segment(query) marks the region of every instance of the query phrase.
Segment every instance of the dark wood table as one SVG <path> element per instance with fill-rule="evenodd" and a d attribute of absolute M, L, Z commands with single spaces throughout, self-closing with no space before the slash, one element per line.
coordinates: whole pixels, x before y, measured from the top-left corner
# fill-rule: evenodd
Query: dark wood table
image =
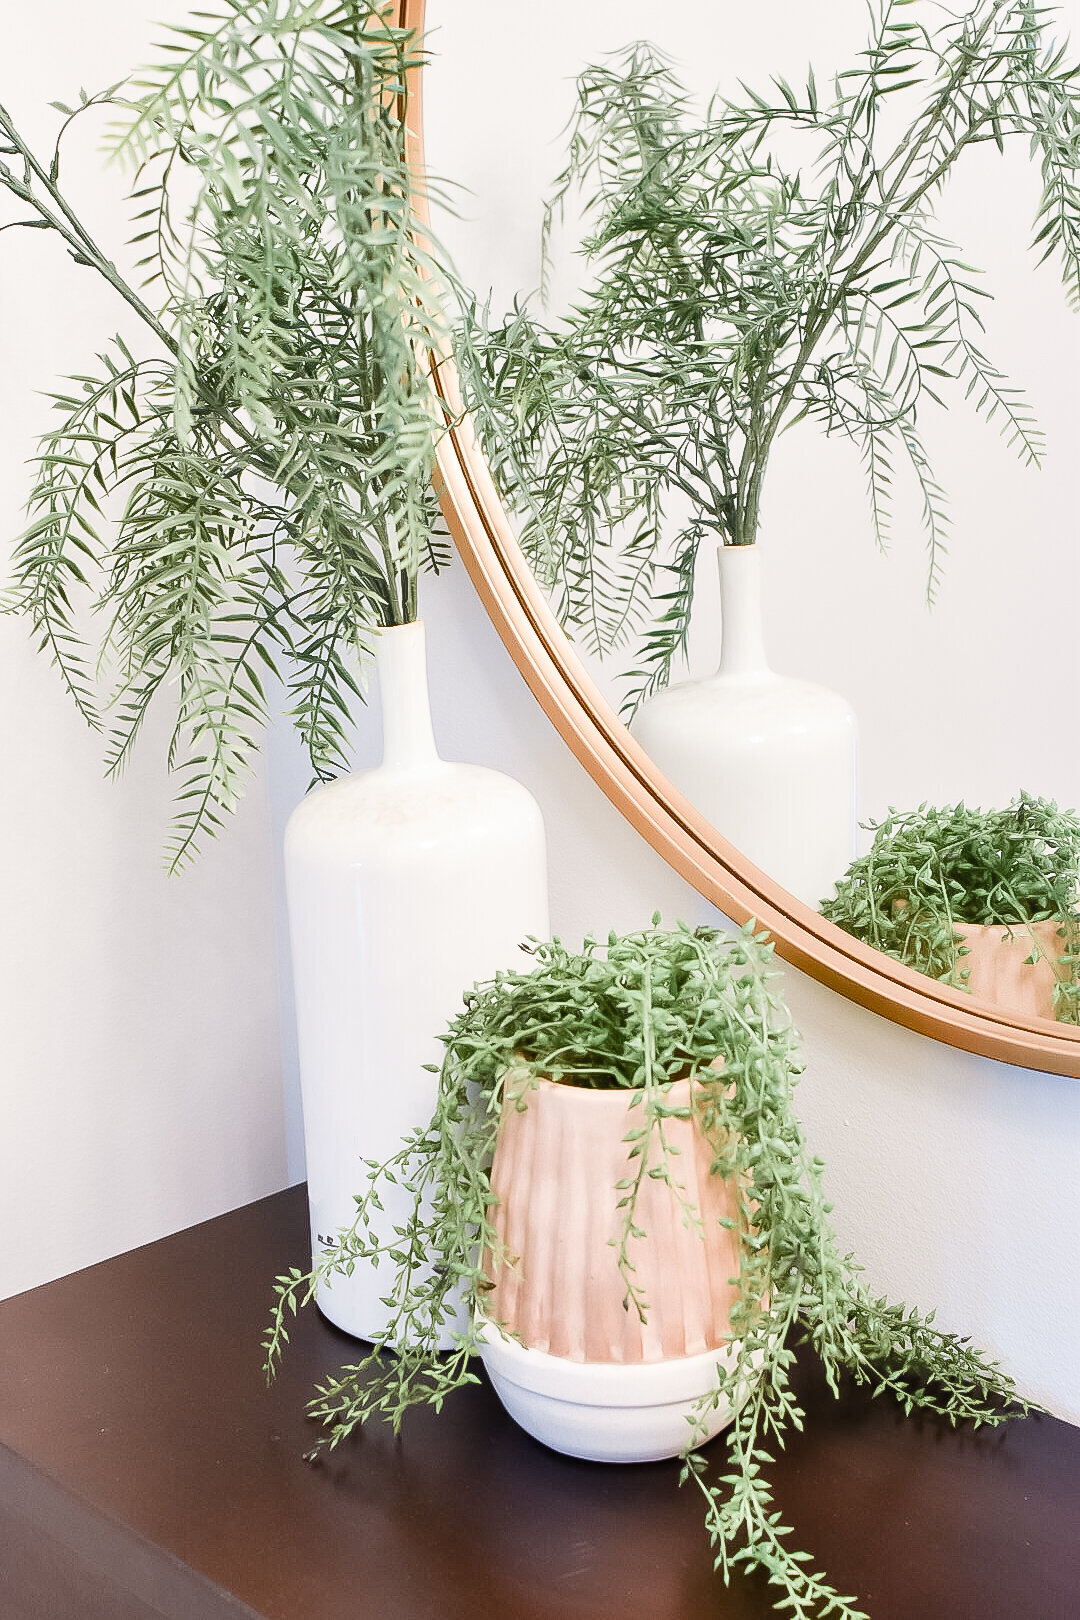
<path fill-rule="evenodd" d="M 678 1488 L 676 1463 L 615 1468 L 561 1459 L 516 1430 L 486 1386 L 456 1394 L 440 1414 L 414 1413 L 399 1441 L 379 1430 L 312 1467 L 301 1459 L 313 1436 L 302 1405 L 316 1376 L 350 1358 L 354 1344 L 311 1311 L 299 1320 L 282 1374 L 268 1391 L 260 1370 L 260 1347 L 276 1272 L 307 1259 L 304 1193 L 294 1189 L 0 1304 L 0 1615 L 3 1620 L 204 1620 L 246 1616 L 275 1620 L 516 1620 L 764 1620 L 772 1611 L 765 1586 L 747 1579 L 729 1592 L 713 1574 L 696 1494 Z M 1080 1614 L 1080 1431 L 1047 1418 L 1031 1418 L 995 1432 L 959 1432 L 850 1392 L 834 1402 L 810 1368 L 802 1370 L 808 1429 L 794 1440 L 773 1475 L 784 1514 L 842 1591 L 859 1594 L 874 1620 L 1075 1620 Z"/>

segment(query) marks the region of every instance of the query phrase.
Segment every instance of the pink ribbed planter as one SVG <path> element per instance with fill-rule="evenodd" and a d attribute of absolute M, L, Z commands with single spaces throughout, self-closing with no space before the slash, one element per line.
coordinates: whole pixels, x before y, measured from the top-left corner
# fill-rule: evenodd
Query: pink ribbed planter
<path fill-rule="evenodd" d="M 617 1254 L 627 1212 L 617 1207 L 628 1191 L 616 1185 L 637 1173 L 626 1136 L 644 1125 L 645 1109 L 627 1090 L 595 1091 L 541 1081 L 534 1088 L 515 1086 L 527 1106 L 516 1108 L 513 1076 L 508 1082 L 492 1173 L 494 1223 L 508 1254 L 498 1261 L 486 1256 L 494 1290 L 486 1297 L 481 1339 L 484 1363 L 499 1398 L 515 1421 L 545 1445 L 575 1457 L 619 1463 L 660 1460 L 705 1442 L 730 1422 L 747 1391 L 745 1379 L 730 1387 L 739 1345 L 731 1343 L 730 1311 L 738 1296 L 739 1252 L 734 1232 L 718 1223 L 737 1214 L 731 1183 L 710 1174 L 711 1150 L 690 1115 L 663 1122 L 670 1169 L 678 1187 L 646 1175 L 635 1206 L 634 1223 L 642 1235 L 628 1241 L 634 1279 L 643 1292 L 644 1318 L 630 1305 Z M 689 1108 L 691 1083 L 682 1080 L 666 1094 L 669 1106 Z M 663 1162 L 655 1135 L 650 1148 L 649 1168 Z"/>
<path fill-rule="evenodd" d="M 960 957 L 960 966 L 968 971 L 967 987 L 974 997 L 1019 1016 L 1053 1020 L 1055 1016 L 1053 991 L 1058 976 L 1054 965 L 1068 946 L 1067 938 L 1058 933 L 1059 924 L 1053 920 L 1015 926 L 1012 932 L 1003 926 L 954 924 L 955 931 L 964 941 L 968 953 Z M 1038 942 L 1041 954 L 1034 963 L 1027 963 L 1033 952 L 1032 933 Z"/>
<path fill-rule="evenodd" d="M 495 1285 L 485 1313 L 534 1349 L 579 1362 L 649 1363 L 716 1350 L 730 1339 L 730 1310 L 737 1297 L 738 1249 L 734 1232 L 718 1222 L 737 1213 L 731 1186 L 710 1173 L 711 1150 L 692 1118 L 669 1118 L 664 1125 L 672 1174 L 681 1187 L 679 1194 L 663 1181 L 645 1176 L 638 1198 L 634 1223 L 646 1235 L 629 1240 L 635 1280 L 643 1291 L 646 1320 L 624 1305 L 626 1286 L 618 1267 L 618 1244 L 626 1218 L 617 1184 L 637 1172 L 626 1136 L 644 1124 L 644 1106 L 630 1107 L 631 1092 L 590 1090 L 543 1081 L 526 1093 L 523 1111 L 507 1095 L 492 1172 L 496 1229 L 517 1264 L 493 1267 Z M 689 1107 L 690 1082 L 676 1082 L 666 1100 L 672 1107 Z M 698 1213 L 700 1226 L 685 1217 L 684 1203 Z M 654 1137 L 650 1168 L 662 1158 Z"/>

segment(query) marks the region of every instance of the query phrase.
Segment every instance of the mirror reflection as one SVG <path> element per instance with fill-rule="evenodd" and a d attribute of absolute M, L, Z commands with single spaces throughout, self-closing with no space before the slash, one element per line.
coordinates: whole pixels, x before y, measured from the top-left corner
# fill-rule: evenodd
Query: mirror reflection
<path fill-rule="evenodd" d="M 440 0 L 430 0 L 426 124 L 430 168 L 462 185 L 436 227 L 480 303 L 469 372 L 488 451 L 540 579 L 596 681 L 662 770 L 735 845 L 800 899 L 909 964 L 1028 1015 L 1071 1020 L 1080 770 L 1066 724 L 1078 569 L 1074 389 L 1080 325 L 1068 302 L 1077 281 L 1070 224 L 1033 247 L 1053 140 L 1043 61 L 993 33 L 996 5 L 970 6 L 984 65 L 964 79 L 971 39 L 942 13 L 907 7 L 898 30 L 858 0 L 816 10 L 777 0 L 737 17 L 696 2 L 667 18 L 638 3 L 473 8 L 468 30 Z M 1046 22 L 1046 44 L 1080 36 L 1080 0 Z M 1004 123 L 993 101 L 1007 90 L 1019 112 Z"/>

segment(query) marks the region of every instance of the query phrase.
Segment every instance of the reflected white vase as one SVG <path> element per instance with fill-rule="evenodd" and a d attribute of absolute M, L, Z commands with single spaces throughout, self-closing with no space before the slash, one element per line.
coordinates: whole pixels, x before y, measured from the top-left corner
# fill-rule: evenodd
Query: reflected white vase
<path fill-rule="evenodd" d="M 418 622 L 382 631 L 375 651 L 385 736 L 382 765 L 314 789 L 295 809 L 285 833 L 285 862 L 297 1021 L 313 1255 L 355 1218 L 355 1197 L 367 1184 L 363 1160 L 386 1161 L 411 1131 L 429 1122 L 437 1094 L 437 1077 L 423 1067 L 441 1060 L 439 1036 L 462 1005 L 462 992 L 501 969 L 532 966 L 521 941 L 548 935 L 546 856 L 543 823 L 537 803 L 521 784 L 485 767 L 441 761 L 434 742 L 428 697 L 423 623 Z M 329 1320 L 358 1338 L 373 1339 L 386 1331 L 391 1313 L 382 1301 L 392 1282 L 389 1259 L 377 1267 L 366 1261 L 319 1290 L 316 1301 Z M 387 1187 L 373 1229 L 383 1241 L 408 1217 L 413 1199 L 400 1188 Z M 442 1345 L 448 1346 L 459 1319 L 447 1323 Z"/>
<path fill-rule="evenodd" d="M 722 545 L 719 549 L 722 625 L 721 659 L 717 673 L 705 679 L 674 684 L 645 702 L 632 723 L 631 731 L 664 774 L 729 842 L 804 903 L 815 907 L 829 894 L 855 854 L 856 824 L 855 758 L 856 724 L 852 707 L 842 696 L 809 682 L 778 675 L 767 663 L 762 622 L 758 547 Z"/>

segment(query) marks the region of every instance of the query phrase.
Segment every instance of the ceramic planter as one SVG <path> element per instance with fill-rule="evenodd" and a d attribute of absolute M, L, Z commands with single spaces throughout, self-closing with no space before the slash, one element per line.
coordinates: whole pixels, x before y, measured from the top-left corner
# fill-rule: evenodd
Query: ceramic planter
<path fill-rule="evenodd" d="M 990 926 L 955 923 L 954 930 L 964 942 L 966 953 L 960 957 L 960 966 L 968 972 L 967 986 L 973 997 L 1021 1017 L 1053 1020 L 1055 1016 L 1054 987 L 1060 975 L 1056 965 L 1070 945 L 1058 921 L 1048 920 L 1006 928 L 1003 924 Z M 1030 962 L 1037 941 L 1039 953 L 1035 962 Z"/>
<path fill-rule="evenodd" d="M 618 1264 L 617 1246 L 626 1218 L 617 1184 L 636 1172 L 625 1137 L 640 1126 L 645 1115 L 626 1090 L 589 1090 L 542 1080 L 530 1090 L 510 1079 L 492 1171 L 496 1229 L 513 1263 L 488 1259 L 494 1286 L 485 1303 L 484 1360 L 491 1380 L 506 1409 L 530 1433 L 558 1451 L 595 1461 L 645 1461 L 676 1455 L 686 1446 L 693 1403 L 716 1385 L 719 1368 L 730 1360 L 730 1311 L 738 1296 L 739 1247 L 733 1231 L 719 1224 L 736 1213 L 732 1186 L 710 1172 L 711 1150 L 691 1116 L 666 1120 L 665 1131 L 676 1190 L 660 1179 L 644 1177 L 634 1221 L 645 1235 L 629 1239 L 629 1254 L 647 1306 L 644 1319 L 625 1305 L 626 1285 Z M 710 1437 L 732 1419 L 733 1407 L 723 1401 L 710 1413 L 702 1438 Z M 670 1106 L 689 1108 L 690 1082 L 681 1081 L 668 1094 Z M 661 1162 L 654 1146 L 648 1166 Z"/>
<path fill-rule="evenodd" d="M 765 659 L 757 546 L 719 547 L 722 623 L 721 657 L 718 672 L 707 679 L 674 684 L 644 704 L 632 724 L 632 732 L 664 774 L 730 843 L 803 902 L 816 908 L 855 856 L 855 716 L 846 699 L 817 685 L 776 674 Z"/>
<path fill-rule="evenodd" d="M 428 1122 L 436 1102 L 437 1078 L 423 1068 L 442 1057 L 438 1036 L 461 1006 L 463 989 L 503 968 L 531 966 L 520 944 L 527 936 L 548 934 L 545 846 L 540 810 L 524 786 L 487 768 L 441 761 L 436 750 L 429 711 L 422 622 L 384 630 L 375 649 L 383 716 L 384 756 L 381 766 L 315 789 L 296 809 L 286 831 L 285 860 L 296 1005 L 313 1255 L 355 1218 L 354 1196 L 367 1185 L 366 1160 L 386 1161 L 409 1133 Z M 352 1274 L 319 1289 L 316 1302 L 333 1323 L 356 1337 L 371 1339 L 386 1331 L 392 1265 L 357 1264 Z M 376 1230 L 385 1239 L 410 1214 L 411 1194 L 388 1186 Z"/>

